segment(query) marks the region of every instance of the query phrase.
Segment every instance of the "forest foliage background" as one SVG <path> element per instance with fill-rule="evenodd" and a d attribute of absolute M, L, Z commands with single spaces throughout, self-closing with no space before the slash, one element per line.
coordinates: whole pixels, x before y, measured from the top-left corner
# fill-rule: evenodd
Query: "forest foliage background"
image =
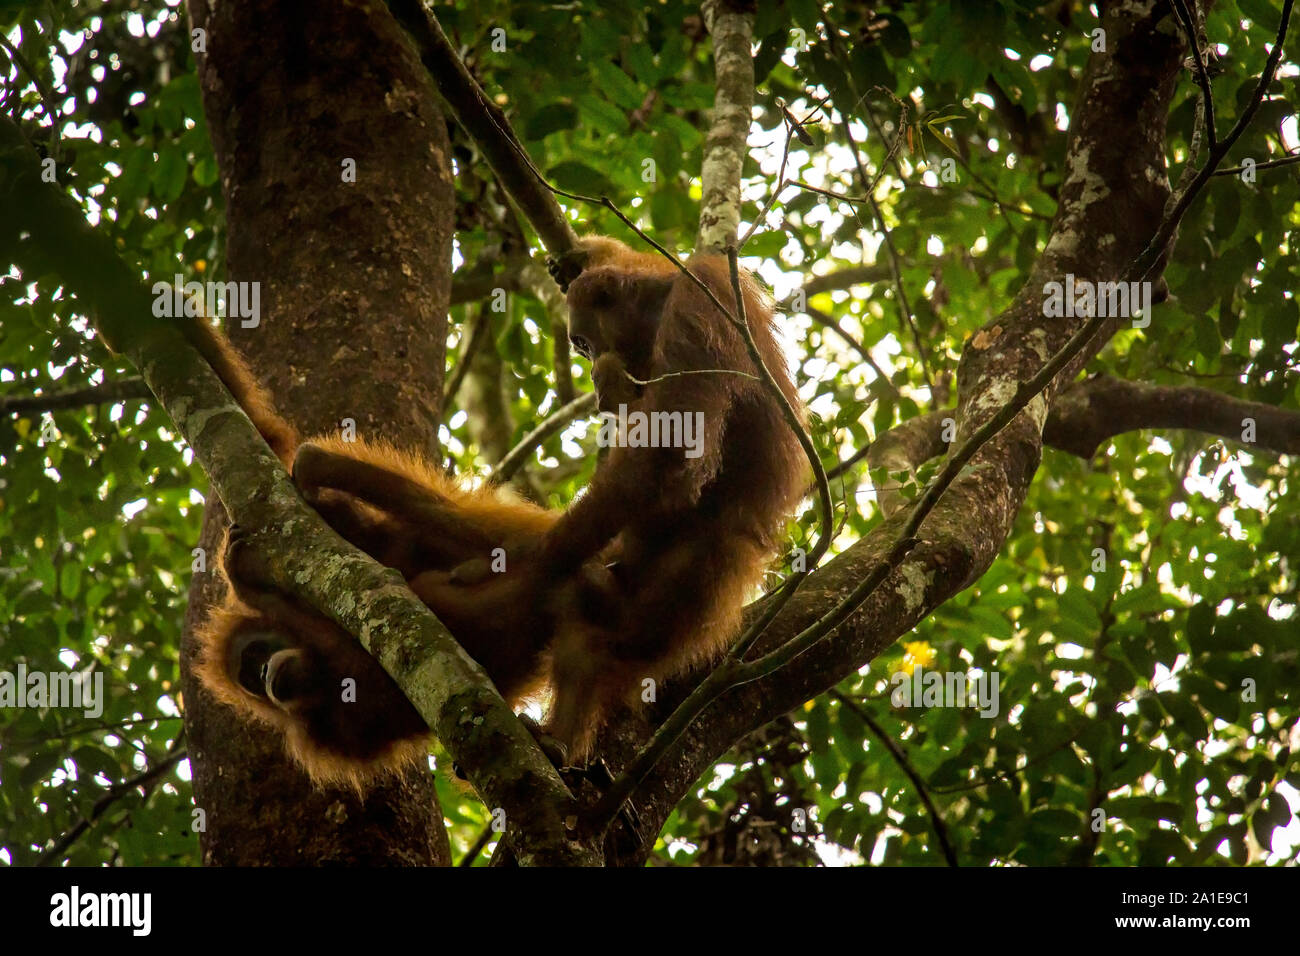
<path fill-rule="evenodd" d="M 1013 535 L 990 572 L 857 676 L 746 741 L 676 809 L 654 859 L 707 862 L 743 843 L 752 862 L 937 863 L 936 821 L 964 864 L 1288 863 L 1300 852 L 1300 802 L 1297 581 L 1300 529 L 1297 462 L 1194 432 L 1129 433 L 1108 441 L 1091 461 L 1049 449 Z M 758 6 L 757 95 L 744 190 L 750 222 L 769 198 L 786 138 L 779 102 L 802 119 L 825 94 L 858 110 L 818 114 L 791 148 L 787 177 L 845 196 L 863 192 L 845 129 L 881 181 L 876 191 L 916 326 L 902 320 L 886 246 L 868 208 L 788 188 L 743 249 L 744 262 L 773 287 L 799 388 L 814 412 L 813 435 L 829 468 L 894 425 L 940 406 L 966 340 L 1010 300 L 1042 247 L 1060 183 L 1072 94 L 1090 49 L 1088 10 L 1076 4 L 921 2 L 863 7 L 795 0 Z M 137 393 L 116 401 L 0 414 L 0 667 L 102 671 L 108 698 L 99 718 L 61 709 L 0 709 L 0 861 L 137 864 L 198 862 L 185 761 L 140 788 L 118 786 L 174 755 L 180 728 L 176 654 L 206 482 L 161 410 Z M 667 248 L 689 249 L 696 231 L 703 136 L 715 92 L 709 40 L 689 2 L 514 4 L 486 0 L 438 10 L 479 81 L 505 109 L 531 157 L 557 187 L 612 198 Z M 0 5 L 0 29 L 51 91 L 58 110 L 60 179 L 126 258 L 152 277 L 224 278 L 222 201 L 182 10 L 177 1 Z M 1087 371 L 1160 384 L 1204 384 L 1240 398 L 1300 409 L 1297 335 L 1299 166 L 1216 179 L 1187 217 L 1166 274 L 1172 294 L 1148 328 L 1122 331 Z M 517 279 L 529 253 L 527 233 L 465 135 L 454 129 L 459 286 L 509 289 L 504 312 L 480 294 L 452 306 L 447 379 L 453 381 L 472 329 L 482 329 L 471 366 L 446 409 L 443 446 L 455 470 L 483 474 L 575 386 L 588 390 L 585 362 L 556 380 L 550 315 L 537 288 Z M 57 277 L 0 275 L 0 403 L 134 378 L 61 297 Z M 1215 86 L 1221 124 L 1230 123 L 1261 70 L 1278 11 L 1265 0 L 1218 2 L 1206 30 L 1226 51 Z M 1000 673 L 1000 714 L 891 706 L 889 676 L 916 667 Z M 561 507 L 591 476 L 595 430 L 584 422 L 547 441 L 518 481 L 542 500 Z M 880 521 L 875 486 L 911 494 L 931 473 L 870 475 L 860 464 L 834 479 L 840 548 Z M 1297 148 L 1295 65 L 1284 61 L 1280 82 L 1230 161 L 1274 159 Z M 10 50 L 0 49 L 1 103 L 47 151 L 55 149 L 42 97 Z M 487 822 L 486 810 L 441 772 L 440 795 L 456 847 L 467 847 Z M 1197 88 L 1188 73 L 1169 121 L 1173 179 L 1191 131 Z M 814 276 L 822 285 L 806 302 L 865 348 L 881 371 L 788 298 Z M 588 229 L 630 238 L 607 213 L 580 208 Z M 811 808 L 810 836 L 790 834 L 791 807 Z M 845 37 L 796 51 L 791 30 Z M 792 546 L 808 543 L 812 507 L 791 524 Z M 902 115 L 896 97 L 910 98 L 902 149 L 889 151 Z M 942 160 L 957 162 L 957 182 L 940 178 Z M 492 49 L 493 28 L 506 29 L 506 50 Z M 1088 827 L 1097 807 L 1108 821 L 1101 834 Z"/>

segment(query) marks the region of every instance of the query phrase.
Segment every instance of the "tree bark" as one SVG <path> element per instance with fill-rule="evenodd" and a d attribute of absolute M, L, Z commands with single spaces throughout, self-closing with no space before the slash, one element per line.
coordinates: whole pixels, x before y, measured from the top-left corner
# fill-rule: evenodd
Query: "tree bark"
<path fill-rule="evenodd" d="M 233 321 L 229 333 L 285 414 L 304 435 L 335 431 L 350 419 L 360 437 L 388 439 L 428 455 L 437 454 L 450 276 L 453 195 L 446 125 L 429 78 L 383 4 L 328 5 L 260 0 L 223 4 L 190 0 L 191 28 L 202 29 L 206 52 L 196 52 L 206 118 L 218 160 L 226 204 L 228 279 L 260 283 L 261 323 L 250 330 Z M 277 736 L 242 722 L 207 696 L 191 674 L 192 629 L 222 586 L 212 569 L 224 516 L 214 499 L 208 510 L 201 542 L 210 557 L 208 574 L 194 576 L 182 658 L 182 677 L 196 804 L 206 812 L 204 861 L 213 864 L 448 864 L 450 853 L 431 774 L 416 771 L 360 799 L 343 791 L 316 791 L 284 756 Z M 345 161 L 355 161 L 355 181 L 345 181 Z"/>

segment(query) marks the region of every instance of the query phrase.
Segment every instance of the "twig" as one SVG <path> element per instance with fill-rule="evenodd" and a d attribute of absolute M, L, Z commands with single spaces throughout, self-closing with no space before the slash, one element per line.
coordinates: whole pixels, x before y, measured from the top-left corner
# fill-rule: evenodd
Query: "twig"
<path fill-rule="evenodd" d="M 485 302 L 479 310 L 465 337 L 464 344 L 450 380 L 446 385 L 442 401 L 442 411 L 444 415 L 454 400 L 469 370 L 476 353 L 487 336 L 490 326 L 491 310 Z"/>
<path fill-rule="evenodd" d="M 957 856 L 950 842 L 946 824 L 931 798 L 927 785 L 914 768 L 903 751 L 878 722 L 854 701 L 837 690 L 832 690 L 830 696 L 856 715 L 882 744 L 913 785 L 928 814 L 942 853 L 949 866 L 960 867 Z"/>
<path fill-rule="evenodd" d="M 572 227 L 555 202 L 537 183 L 545 184 L 526 152 L 513 134 L 504 113 L 482 90 L 453 48 L 432 10 L 420 0 L 387 0 L 387 4 L 396 19 L 411 35 L 425 67 L 434 79 L 438 91 L 456 120 L 476 142 L 490 166 L 548 248 L 562 252 L 572 249 L 577 241 Z"/>
<path fill-rule="evenodd" d="M 738 248 L 742 249 L 757 228 L 761 225 L 787 185 L 785 177 L 792 137 L 796 128 L 800 128 L 818 114 L 824 105 L 831 98 L 829 94 L 818 102 L 810 113 L 801 120 L 795 121 L 783 107 L 783 122 L 786 128 L 786 134 L 782 157 L 777 179 L 777 185 L 743 237 L 738 241 Z"/>
<path fill-rule="evenodd" d="M 133 777 L 114 784 L 95 802 L 87 815 L 55 841 L 53 845 L 41 853 L 36 862 L 35 866 L 48 866 L 56 862 L 77 839 L 94 825 L 113 803 L 127 795 L 136 788 L 142 789 L 144 797 L 148 796 L 156 782 L 180 762 L 187 758 L 188 754 L 184 748 L 171 753 L 153 767 Z"/>
<path fill-rule="evenodd" d="M 575 419 L 589 412 L 597 402 L 596 392 L 583 394 L 554 412 L 534 428 L 501 459 L 488 480 L 490 484 L 499 485 L 509 481 L 536 448 Z"/>
<path fill-rule="evenodd" d="M 32 395 L 0 397 L 0 415 L 61 410 L 113 402 L 140 399 L 152 399 L 152 394 L 141 378 L 126 378 L 80 388 Z"/>
<path fill-rule="evenodd" d="M 453 50 L 433 12 L 416 0 L 388 0 L 388 5 L 415 40 L 425 66 L 440 83 L 440 90 L 451 105 L 456 117 L 478 143 L 509 193 L 524 189 L 524 194 L 514 196 L 550 250 L 566 252 L 575 246 L 574 233 L 554 202 L 543 202 L 532 186 L 533 182 L 550 194 L 605 208 L 636 233 L 694 283 L 722 315 L 728 318 L 741 334 L 750 357 L 782 411 L 785 420 L 799 438 L 815 474 L 823 472 L 819 458 L 795 410 L 769 371 L 746 323 L 725 308 L 707 284 L 626 216 L 607 196 L 593 197 L 558 189 L 548 181 L 510 131 L 509 122 L 482 91 Z M 821 534 L 818 545 L 821 554 L 828 548 L 833 521 L 827 491 Z"/>
<path fill-rule="evenodd" d="M 89 725 L 31 738 L 8 742 L 11 747 L 25 750 L 44 745 L 50 741 L 64 739 L 84 734 L 100 732 L 113 733 L 138 724 L 183 719 L 183 715 L 167 716 L 156 716 Z"/>
<path fill-rule="evenodd" d="M 19 49 L 8 40 L 4 33 L 0 31 L 0 47 L 4 48 L 15 64 L 23 70 L 37 89 L 45 113 L 51 122 L 50 139 L 50 155 L 58 166 L 61 144 L 59 128 L 61 121 L 61 114 L 54 105 L 55 101 L 53 94 L 40 75 L 25 58 Z"/>
<path fill-rule="evenodd" d="M 1213 102 L 1211 88 L 1200 46 L 1197 27 L 1183 0 L 1173 0 L 1173 5 L 1192 49 L 1195 62 L 1195 75 L 1200 88 L 1205 112 L 1205 126 L 1209 145 L 1212 150 L 1217 147 L 1217 135 Z"/>
<path fill-rule="evenodd" d="M 458 868 L 470 868 L 486 846 L 490 842 L 494 832 L 490 822 L 483 830 L 471 846 L 456 864 Z"/>
<path fill-rule="evenodd" d="M 865 458 L 870 453 L 872 446 L 870 442 L 857 450 L 849 457 L 840 461 L 827 472 L 828 479 L 832 479 L 838 477 L 846 472 Z"/>
<path fill-rule="evenodd" d="M 868 195 L 860 197 L 847 195 L 791 179 L 785 185 L 790 185 L 837 200 L 851 204 L 869 205 L 872 200 Z"/>
<path fill-rule="evenodd" d="M 901 394 L 885 372 L 871 355 L 865 346 L 848 333 L 828 314 L 811 306 L 806 306 L 804 311 L 813 321 L 836 334 L 864 359 L 876 374 L 877 378 L 873 385 L 879 382 L 883 391 L 896 401 L 901 398 Z"/>
<path fill-rule="evenodd" d="M 900 313 L 911 332 L 917 350 L 923 376 L 932 393 L 934 389 L 929 354 L 921 338 L 904 286 L 901 270 L 901 259 L 893 241 L 892 234 L 885 221 L 881 210 L 872 193 L 870 179 L 863 165 L 847 119 L 841 113 L 841 125 L 861 182 L 867 190 L 868 203 L 875 218 L 886 249 L 897 294 Z"/>
<path fill-rule="evenodd" d="M 1291 154 L 1285 157 L 1255 164 L 1251 167 L 1241 166 L 1218 170 L 1212 174 L 1215 176 L 1224 176 L 1237 175 L 1249 169 L 1258 170 L 1277 168 L 1300 163 L 1300 154 Z"/>

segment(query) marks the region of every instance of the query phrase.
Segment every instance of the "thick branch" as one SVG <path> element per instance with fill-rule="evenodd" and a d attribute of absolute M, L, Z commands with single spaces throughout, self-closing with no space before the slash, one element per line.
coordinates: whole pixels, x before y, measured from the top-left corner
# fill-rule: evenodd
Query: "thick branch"
<path fill-rule="evenodd" d="M 433 13 L 419 0 L 389 0 L 388 6 L 398 21 L 409 33 L 424 65 L 453 116 L 477 144 L 494 173 L 537 232 L 550 253 L 557 257 L 575 248 L 576 236 L 563 213 L 513 133 L 504 113 L 482 90 L 456 53 Z"/>
<path fill-rule="evenodd" d="M 1089 459 L 1103 442 L 1117 434 L 1143 429 L 1189 429 L 1243 444 L 1247 420 L 1254 421 L 1254 444 L 1277 453 L 1300 454 L 1300 412 L 1236 398 L 1210 389 L 1192 386 L 1163 386 L 1102 376 L 1079 383 L 1063 391 L 1054 403 L 1044 430 L 1044 441 L 1056 448 Z"/>
<path fill-rule="evenodd" d="M 1056 396 L 1044 427 L 1043 438 L 1046 445 L 1083 458 L 1091 458 L 1102 443 L 1119 434 L 1146 429 L 1181 429 L 1201 432 L 1242 444 L 1285 454 L 1300 454 L 1300 412 L 1232 397 L 1211 389 L 1192 386 L 1162 386 L 1099 375 L 1072 385 Z M 945 453 L 948 445 L 942 440 L 943 420 L 957 414 L 954 408 L 920 415 L 891 429 L 874 442 L 867 456 L 870 468 L 896 472 L 913 470 Z M 1248 422 L 1253 422 L 1254 440 L 1250 443 L 1244 436 Z M 887 514 L 896 509 L 885 507 Z"/>

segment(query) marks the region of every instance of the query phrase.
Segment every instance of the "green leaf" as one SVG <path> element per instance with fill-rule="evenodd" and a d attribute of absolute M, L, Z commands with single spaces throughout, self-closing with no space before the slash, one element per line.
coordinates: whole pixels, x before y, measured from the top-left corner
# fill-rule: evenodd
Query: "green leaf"
<path fill-rule="evenodd" d="M 540 140 L 554 132 L 577 128 L 579 121 L 578 107 L 569 103 L 555 103 L 545 105 L 529 116 L 524 127 L 524 138 L 528 140 Z"/>
<path fill-rule="evenodd" d="M 593 71 L 596 75 L 597 87 L 619 106 L 626 110 L 634 110 L 640 107 L 647 92 L 610 61 L 599 61 L 593 64 Z"/>
<path fill-rule="evenodd" d="M 1102 624 L 1089 592 L 1080 585 L 1072 583 L 1058 599 L 1058 605 L 1061 611 L 1086 634 L 1094 636 L 1100 633 Z"/>
<path fill-rule="evenodd" d="M 607 177 L 595 168 L 577 160 L 569 160 L 551 167 L 547 174 L 550 179 L 563 189 L 595 196 L 615 194 L 616 189 Z"/>
<path fill-rule="evenodd" d="M 1083 826 L 1082 819 L 1078 814 L 1063 809 L 1053 808 L 1046 808 L 1034 812 L 1030 817 L 1031 829 L 1053 836 L 1059 837 L 1077 835 L 1082 831 Z"/>
<path fill-rule="evenodd" d="M 1187 618 L 1187 636 L 1188 644 L 1195 653 L 1208 653 L 1214 648 L 1213 633 L 1215 616 L 1214 611 L 1208 604 L 1202 602 L 1195 605 L 1189 610 Z"/>
<path fill-rule="evenodd" d="M 661 75 L 654 61 L 654 57 L 649 47 L 643 44 L 634 44 L 627 47 L 624 54 L 625 61 L 632 71 L 633 76 L 645 89 L 652 89 L 660 83 Z"/>
<path fill-rule="evenodd" d="M 169 144 L 163 147 L 153 174 L 153 181 L 156 195 L 165 202 L 171 202 L 180 196 L 190 172 L 184 156 L 180 149 Z"/>
<path fill-rule="evenodd" d="M 1213 361 L 1218 359 L 1222 350 L 1222 344 L 1217 326 L 1211 318 L 1205 313 L 1200 313 L 1194 318 L 1193 335 L 1196 346 L 1201 355 Z"/>
<path fill-rule="evenodd" d="M 66 598 L 75 598 L 80 591 L 81 567 L 72 561 L 68 561 L 61 566 L 59 576 L 61 594 Z"/>

